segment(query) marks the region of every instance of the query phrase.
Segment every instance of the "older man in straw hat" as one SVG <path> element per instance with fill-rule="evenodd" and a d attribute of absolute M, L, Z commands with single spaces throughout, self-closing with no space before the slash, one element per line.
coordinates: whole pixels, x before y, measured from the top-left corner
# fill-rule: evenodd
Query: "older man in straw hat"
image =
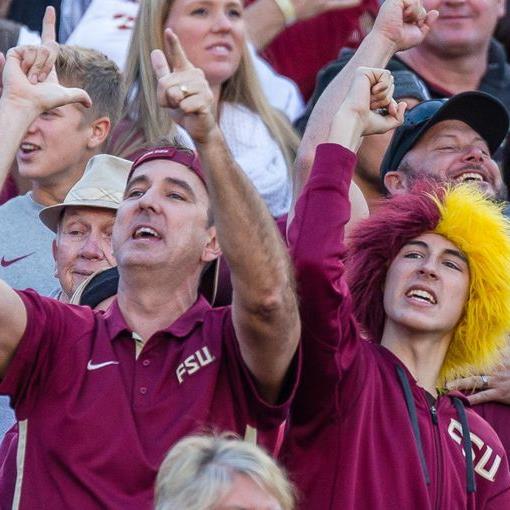
<path fill-rule="evenodd" d="M 55 262 L 55 275 L 58 279 L 61 287 L 52 294 L 63 302 L 69 302 L 78 285 L 98 271 L 117 265 L 112 251 L 111 236 L 114 219 L 122 197 L 131 164 L 129 161 L 111 155 L 101 154 L 90 159 L 83 176 L 71 189 L 61 204 L 53 205 L 42 209 L 39 215 L 42 222 L 57 235 L 52 245 Z"/>

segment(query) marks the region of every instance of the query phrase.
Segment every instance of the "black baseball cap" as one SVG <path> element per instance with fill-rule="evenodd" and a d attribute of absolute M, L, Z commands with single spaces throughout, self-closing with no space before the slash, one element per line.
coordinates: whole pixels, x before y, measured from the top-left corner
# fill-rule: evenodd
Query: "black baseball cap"
<path fill-rule="evenodd" d="M 434 125 L 445 120 L 458 120 L 467 124 L 487 142 L 491 155 L 494 154 L 506 137 L 509 127 L 509 115 L 503 103 L 487 93 L 476 91 L 460 93 L 448 99 L 436 99 L 425 101 L 417 105 L 407 112 L 403 124 L 396 129 L 389 146 L 384 156 L 380 169 L 382 179 L 388 171 L 396 170 L 404 156 L 411 150 L 425 132 Z"/>
<path fill-rule="evenodd" d="M 97 272 L 79 286 L 74 294 L 72 303 L 89 306 L 93 309 L 103 301 L 108 298 L 116 295 L 118 291 L 119 277 L 117 266 Z M 220 262 L 220 257 L 207 266 L 202 276 L 199 287 L 199 291 L 208 300 L 211 305 L 214 305 L 218 286 L 218 282 Z"/>
<path fill-rule="evenodd" d="M 413 72 L 404 70 L 391 71 L 394 79 L 394 87 L 393 98 L 398 101 L 402 99 L 411 98 L 415 99 L 421 102 L 432 99 L 431 98 L 430 94 L 424 82 Z"/>

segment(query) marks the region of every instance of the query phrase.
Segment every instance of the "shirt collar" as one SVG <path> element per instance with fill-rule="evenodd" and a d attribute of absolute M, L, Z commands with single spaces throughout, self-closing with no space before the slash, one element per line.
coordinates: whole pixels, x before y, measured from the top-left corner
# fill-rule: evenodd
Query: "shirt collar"
<path fill-rule="evenodd" d="M 204 322 L 205 314 L 212 308 L 207 301 L 201 294 L 194 304 L 187 310 L 176 320 L 172 324 L 160 331 L 168 334 L 174 337 L 181 338 L 186 337 L 198 324 Z M 108 333 L 111 340 L 115 339 L 121 332 L 126 331 L 131 333 L 131 329 L 129 328 L 119 307 L 117 299 L 115 299 L 104 315 L 105 320 Z"/>

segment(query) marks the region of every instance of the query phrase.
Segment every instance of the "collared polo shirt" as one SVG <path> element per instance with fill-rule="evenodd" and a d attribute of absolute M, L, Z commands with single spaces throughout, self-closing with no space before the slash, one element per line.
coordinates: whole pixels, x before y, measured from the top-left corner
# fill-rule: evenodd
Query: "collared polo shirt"
<path fill-rule="evenodd" d="M 17 476 L 12 507 L 23 509 L 151 509 L 155 478 L 158 468 L 169 448 L 182 437 L 195 432 L 232 431 L 243 437 L 249 436 L 273 452 L 280 439 L 288 408 L 288 402 L 275 407 L 265 403 L 258 394 L 252 377 L 242 360 L 233 327 L 230 307 L 212 309 L 202 297 L 169 327 L 152 335 L 137 355 L 132 331 L 128 328 L 116 300 L 106 313 L 93 311 L 89 308 L 63 304 L 29 290 L 18 292 L 27 309 L 28 323 L 18 348 L 0 385 L 0 393 L 10 395 L 19 421 L 19 438 L 17 452 Z M 0 507 L 4 508 L 1 494 Z"/>

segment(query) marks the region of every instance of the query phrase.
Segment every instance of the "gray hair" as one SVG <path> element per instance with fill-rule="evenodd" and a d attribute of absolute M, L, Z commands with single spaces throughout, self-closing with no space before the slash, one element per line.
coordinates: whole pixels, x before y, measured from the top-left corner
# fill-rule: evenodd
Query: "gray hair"
<path fill-rule="evenodd" d="M 196 510 L 211 510 L 231 486 L 235 475 L 243 475 L 249 478 L 275 498 L 279 503 L 282 510 L 294 510 L 294 496 L 292 487 L 285 475 L 272 458 L 257 446 L 230 436 L 203 436 L 197 435 L 187 437 L 179 441 L 168 453 L 161 466 L 157 477 L 156 486 L 155 510 L 173 510 L 177 509 Z"/>

